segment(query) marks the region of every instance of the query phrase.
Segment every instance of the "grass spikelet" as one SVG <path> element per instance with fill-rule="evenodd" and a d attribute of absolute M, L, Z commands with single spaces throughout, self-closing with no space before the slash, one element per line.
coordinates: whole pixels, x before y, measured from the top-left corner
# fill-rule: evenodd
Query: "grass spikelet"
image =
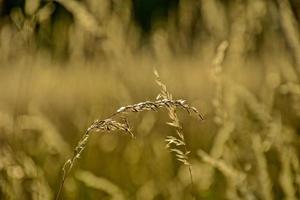
<path fill-rule="evenodd" d="M 190 179 L 191 185 L 191 192 L 193 189 L 193 180 L 192 167 L 190 162 L 189 161 L 189 155 L 191 151 L 188 150 L 185 139 L 182 126 L 176 112 L 177 105 L 179 105 L 185 109 L 190 115 L 191 111 L 197 114 L 200 119 L 203 120 L 204 118 L 196 108 L 186 105 L 184 100 L 179 100 L 178 104 L 167 106 L 169 118 L 171 119 L 171 122 L 167 122 L 168 125 L 174 127 L 176 131 L 176 136 L 167 136 L 165 140 L 167 143 L 166 147 L 172 152 L 175 154 L 177 160 L 185 165 L 187 165 L 189 170 Z M 163 83 L 159 75 L 158 71 L 154 68 L 154 74 L 156 77 L 156 82 L 160 88 L 161 89 L 159 95 L 158 93 L 157 99 L 165 99 L 172 102 L 173 101 L 172 94 L 168 92 L 166 85 Z"/>
<path fill-rule="evenodd" d="M 180 108 L 184 110 L 189 114 L 195 114 L 201 119 L 203 119 L 199 111 L 195 108 L 188 105 L 185 100 L 179 99 L 178 100 L 168 99 L 172 96 L 167 92 L 166 87 L 161 81 L 160 83 L 164 90 L 162 90 L 161 97 L 155 101 L 147 101 L 121 107 L 115 112 L 106 119 L 102 120 L 97 119 L 89 126 L 84 134 L 78 143 L 74 150 L 73 156 L 65 162 L 62 168 L 62 176 L 61 181 L 57 195 L 55 200 L 59 199 L 66 179 L 70 173 L 77 159 L 79 159 L 86 147 L 91 133 L 96 132 L 104 132 L 121 131 L 133 137 L 134 139 L 134 135 L 132 132 L 127 118 L 125 117 L 130 113 L 136 113 L 146 111 L 153 111 L 158 112 L 161 108 L 165 108 L 169 111 L 169 115 L 172 121 L 167 124 L 176 128 L 176 132 L 178 137 L 170 136 L 167 137 L 166 140 L 168 142 L 167 146 L 171 151 L 175 153 L 177 160 L 184 164 L 189 166 L 189 170 L 191 179 L 191 183 L 193 183 L 192 176 L 191 165 L 188 160 L 188 156 L 191 152 L 187 150 L 185 140 L 179 120 L 176 113 L 176 108 Z M 183 150 L 176 147 L 176 146 L 180 146 L 184 147 Z M 170 147 L 174 145 L 175 144 L 175 147 Z"/>
<path fill-rule="evenodd" d="M 91 133 L 94 131 L 97 132 L 107 132 L 119 130 L 129 134 L 133 136 L 132 132 L 130 130 L 128 122 L 124 120 L 126 122 L 118 122 L 114 120 L 110 119 L 107 119 L 103 120 L 97 120 L 88 128 L 87 129 L 85 133 L 80 140 L 74 150 L 73 156 L 65 162 L 62 168 L 62 177 L 59 189 L 57 194 L 56 199 L 60 198 L 61 191 L 63 187 L 65 180 L 71 171 L 77 159 L 79 159 L 81 155 L 85 149 Z"/>

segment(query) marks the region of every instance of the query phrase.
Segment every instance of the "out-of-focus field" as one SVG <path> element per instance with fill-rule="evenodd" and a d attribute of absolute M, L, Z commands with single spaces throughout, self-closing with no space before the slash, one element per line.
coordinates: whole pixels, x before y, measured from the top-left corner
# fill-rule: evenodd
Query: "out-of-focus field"
<path fill-rule="evenodd" d="M 63 163 L 73 155 L 74 148 L 85 131 L 95 119 L 105 119 L 122 106 L 155 99 L 160 90 L 155 81 L 153 69 L 157 69 L 162 80 L 166 84 L 174 99 L 184 99 L 201 112 L 205 119 L 201 121 L 178 109 L 178 114 L 183 127 L 187 147 L 191 152 L 189 158 L 192 168 L 193 183 L 191 187 L 188 167 L 177 161 L 173 153 L 167 151 L 165 136 L 176 135 L 175 130 L 165 123 L 170 121 L 167 111 L 133 113 L 128 116 L 135 139 L 120 132 L 98 132 L 91 135 L 85 150 L 75 164 L 62 189 L 61 199 L 161 200 L 218 199 L 261 199 L 265 200 L 280 199 L 293 200 L 300 199 L 300 87 L 299 83 L 300 67 L 300 5 L 298 1 L 290 0 L 267 1 L 259 0 L 244 1 L 196 0 L 161 1 L 67 0 L 43 1 L 36 0 L 16 1 L 0 1 L 0 199 L 31 199 L 40 200 L 55 199 L 61 180 Z"/>

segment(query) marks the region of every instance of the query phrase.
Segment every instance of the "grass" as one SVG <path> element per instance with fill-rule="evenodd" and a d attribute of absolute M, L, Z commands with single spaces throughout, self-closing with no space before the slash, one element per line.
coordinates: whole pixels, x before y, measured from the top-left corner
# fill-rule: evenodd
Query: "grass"
<path fill-rule="evenodd" d="M 167 16 L 160 20 L 153 15 L 150 32 L 143 32 L 134 17 L 133 1 L 84 0 L 61 0 L 45 2 L 26 0 L 24 4 L 11 9 L 0 20 L 0 199 L 54 199 L 58 192 L 57 199 L 132 199 L 142 200 L 163 199 L 178 200 L 187 199 L 300 199 L 299 130 L 299 48 L 299 4 L 295 1 L 191 1 L 181 0 L 173 6 L 173 10 L 163 11 Z M 199 108 L 205 117 L 204 122 L 196 109 L 189 105 Z M 163 82 L 155 69 L 153 79 L 153 65 L 159 70 Z M 155 85 L 154 78 L 159 87 L 159 96 Z M 2 8 L 4 1 L 0 1 L 0 13 Z M 193 115 L 197 118 L 187 117 L 186 113 Z M 120 105 L 124 106 L 113 112 Z"/>
<path fill-rule="evenodd" d="M 191 167 L 188 157 L 190 153 L 187 149 L 187 147 L 183 133 L 182 128 L 180 124 L 179 119 L 176 113 L 176 108 L 182 108 L 190 114 L 195 113 L 200 119 L 204 119 L 203 118 L 197 109 L 188 105 L 185 100 L 173 100 L 172 95 L 168 92 L 165 84 L 161 81 L 157 71 L 155 70 L 156 81 L 161 88 L 161 92 L 158 96 L 156 101 L 147 101 L 131 105 L 128 105 L 120 108 L 108 118 L 103 120 L 98 120 L 94 121 L 92 125 L 88 128 L 78 143 L 74 150 L 73 156 L 65 162 L 62 168 L 62 176 L 61 181 L 56 197 L 57 200 L 59 199 L 66 179 L 70 173 L 76 161 L 76 160 L 80 158 L 88 142 L 91 132 L 109 132 L 118 130 L 126 133 L 134 137 L 129 125 L 128 120 L 125 115 L 129 113 L 136 113 L 146 111 L 153 111 L 157 112 L 162 108 L 167 108 L 169 113 L 169 117 L 173 121 L 166 124 L 175 127 L 177 136 L 167 136 L 166 140 L 167 144 L 167 148 L 176 155 L 177 160 L 188 166 L 190 177 L 192 187 L 193 183 L 193 179 Z M 183 151 L 179 148 L 183 146 Z M 119 117 L 118 121 L 114 120 Z"/>

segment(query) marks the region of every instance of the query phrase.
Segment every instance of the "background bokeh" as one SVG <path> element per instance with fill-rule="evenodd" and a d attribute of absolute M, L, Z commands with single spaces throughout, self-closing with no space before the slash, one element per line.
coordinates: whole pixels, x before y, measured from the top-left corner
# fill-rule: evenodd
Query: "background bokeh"
<path fill-rule="evenodd" d="M 188 168 L 180 163 L 165 147 L 165 136 L 176 134 L 174 129 L 166 124 L 169 120 L 167 111 L 135 113 L 128 116 L 136 139 L 120 132 L 93 133 L 84 152 L 76 163 L 64 185 L 61 198 L 66 199 L 162 200 L 217 199 L 282 199 L 291 200 L 300 199 L 300 142 L 299 138 L 300 96 L 300 3 L 296 0 L 125 0 L 0 0 L 0 199 L 54 199 L 59 187 L 63 163 L 72 156 L 74 148 L 86 129 L 96 119 L 105 119 L 122 106 L 155 99 L 160 90 L 156 83 L 153 68 L 157 69 L 162 79 L 175 99 L 183 99 L 201 111 L 206 120 L 202 121 L 178 110 L 190 155 L 194 183 L 191 189 Z"/>

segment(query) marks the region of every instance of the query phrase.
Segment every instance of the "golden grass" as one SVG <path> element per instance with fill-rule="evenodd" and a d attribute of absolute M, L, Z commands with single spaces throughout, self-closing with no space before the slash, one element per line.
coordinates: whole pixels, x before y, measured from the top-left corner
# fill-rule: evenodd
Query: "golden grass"
<path fill-rule="evenodd" d="M 197 109 L 188 105 L 185 100 L 173 100 L 171 94 L 166 90 L 166 85 L 162 83 L 160 79 L 157 71 L 155 70 L 156 79 L 158 84 L 161 88 L 161 94 L 159 94 L 156 101 L 147 101 L 131 105 L 125 106 L 120 108 L 114 113 L 106 119 L 102 120 L 95 120 L 87 129 L 75 148 L 73 156 L 65 162 L 62 168 L 62 177 L 61 182 L 55 199 L 59 199 L 66 179 L 71 171 L 77 159 L 79 159 L 87 145 L 91 132 L 109 132 L 118 130 L 130 134 L 133 138 L 134 136 L 129 126 L 128 119 L 123 115 L 130 113 L 136 113 L 146 111 L 158 111 L 162 108 L 167 108 L 169 112 L 169 115 L 172 121 L 167 124 L 176 128 L 176 132 L 178 137 L 168 136 L 166 137 L 167 146 L 170 150 L 175 153 L 177 160 L 188 166 L 191 180 L 191 184 L 193 184 L 193 180 L 192 176 L 191 165 L 188 160 L 188 156 L 191 152 L 187 150 L 186 144 L 180 123 L 178 117 L 176 113 L 176 108 L 180 107 L 186 111 L 190 114 L 195 113 L 200 119 L 204 119 Z M 184 147 L 184 152 L 179 148 L 182 146 Z M 115 118 L 121 118 L 117 122 Z"/>
<path fill-rule="evenodd" d="M 81 0 L 57 0 L 53 2 L 43 2 L 35 0 L 25 0 L 24 8 L 14 7 L 8 15 L 0 19 L 0 199 L 53 199 L 61 183 L 61 198 L 66 199 L 135 199 L 139 200 L 166 199 L 176 200 L 197 199 L 300 199 L 299 123 L 300 111 L 299 59 L 300 45 L 299 22 L 299 4 L 295 1 L 285 0 L 221 1 L 217 0 L 203 1 L 180 0 L 177 9 L 168 11 L 165 21 L 153 20 L 151 32 L 144 34 L 134 20 L 133 1 Z M 179 109 L 201 118 L 198 111 L 188 105 L 198 107 L 206 118 L 199 126 L 200 120 L 186 117 Z M 153 78 L 153 65 L 157 68 L 165 82 L 161 81 L 157 73 Z M 156 100 L 157 90 L 153 83 L 156 78 L 161 93 Z M 105 133 L 110 131 L 124 132 L 125 136 Z M 63 178 L 61 182 L 61 167 L 66 160 Z M 135 140 L 125 137 L 134 133 Z M 111 111 L 121 105 L 126 105 L 115 111 Z M 98 131 L 103 134 L 91 134 Z M 169 121 L 166 127 L 164 121 Z"/>

